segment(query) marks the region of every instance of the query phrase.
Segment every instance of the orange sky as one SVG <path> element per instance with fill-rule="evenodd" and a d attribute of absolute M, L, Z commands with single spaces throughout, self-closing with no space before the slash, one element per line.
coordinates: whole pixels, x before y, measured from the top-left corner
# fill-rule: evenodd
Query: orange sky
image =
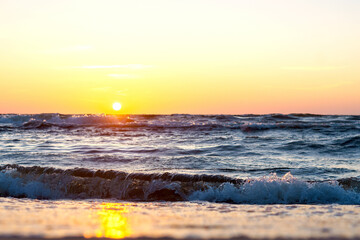
<path fill-rule="evenodd" d="M 302 0 L 254 0 L 250 1 L 234 0 L 183 0 L 179 1 L 169 0 L 113 0 L 95 1 L 1 0 L 0 8 L 0 113 L 37 113 L 48 112 L 71 113 L 113 113 L 112 104 L 119 101 L 123 107 L 121 113 L 140 113 L 157 114 L 180 113 L 205 114 L 279 113 L 303 112 L 329 114 L 360 114 L 360 2 L 356 0 L 343 1 L 337 0 L 306 1 Z"/>

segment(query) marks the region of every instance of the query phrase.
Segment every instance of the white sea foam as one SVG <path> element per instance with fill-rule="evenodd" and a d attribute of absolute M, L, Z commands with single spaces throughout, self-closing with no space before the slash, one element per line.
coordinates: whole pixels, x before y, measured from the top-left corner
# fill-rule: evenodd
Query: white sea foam
<path fill-rule="evenodd" d="M 242 185 L 235 185 L 231 183 L 224 183 L 217 187 L 209 186 L 207 190 L 193 192 L 189 197 L 190 200 L 198 200 L 214 202 L 230 202 L 237 203 L 260 204 L 280 204 L 303 203 L 303 204 L 314 203 L 324 204 L 328 203 L 351 204 L 360 204 L 360 194 L 351 190 L 346 190 L 340 186 L 337 182 L 315 182 L 311 183 L 299 180 L 295 178 L 288 172 L 284 177 L 280 178 L 275 174 L 270 177 L 264 177 L 257 179 L 252 179 L 247 181 Z"/>
<path fill-rule="evenodd" d="M 47 187 L 45 183 L 39 181 L 23 178 L 19 176 L 14 176 L 18 174 L 15 171 L 13 176 L 11 172 L 3 173 L 5 172 L 0 172 L 0 196 L 22 197 L 33 198 L 41 198 L 39 199 L 45 198 L 49 199 L 50 198 L 55 198 L 59 196 L 59 194 L 56 194 L 54 191 Z"/>

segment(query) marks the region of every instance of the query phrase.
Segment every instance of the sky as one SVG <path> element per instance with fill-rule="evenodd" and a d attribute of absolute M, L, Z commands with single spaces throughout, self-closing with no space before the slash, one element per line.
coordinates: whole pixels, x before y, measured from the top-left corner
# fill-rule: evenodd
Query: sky
<path fill-rule="evenodd" d="M 114 102 L 121 102 L 122 108 L 118 113 L 131 114 L 160 114 L 183 113 L 195 114 L 300 113 L 339 114 L 360 114 L 360 1 L 356 0 L 150 0 L 64 0 L 60 1 L 38 0 L 0 0 L 0 113 L 117 113 L 111 108 Z"/>

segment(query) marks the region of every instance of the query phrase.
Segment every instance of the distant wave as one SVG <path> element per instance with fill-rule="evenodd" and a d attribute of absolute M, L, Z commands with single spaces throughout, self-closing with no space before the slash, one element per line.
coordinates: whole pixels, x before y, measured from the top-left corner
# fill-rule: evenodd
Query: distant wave
<path fill-rule="evenodd" d="M 251 132 L 272 130 L 311 129 L 315 131 L 323 131 L 329 129 L 343 131 L 359 130 L 359 116 L 344 116 L 301 114 L 291 114 L 287 115 L 281 114 L 253 115 L 188 115 L 184 114 L 168 115 L 122 115 L 88 114 L 69 115 L 61 114 L 35 114 L 29 115 L 7 114 L 0 114 L 0 131 L 5 131 L 13 128 L 34 129 L 65 128 L 70 129 L 75 128 L 92 127 L 130 129 L 128 130 L 148 128 L 153 130 L 170 129 L 207 130 L 220 129 L 240 130 L 244 132 Z"/>
<path fill-rule="evenodd" d="M 223 202 L 239 204 L 325 204 L 333 203 L 344 204 L 360 204 L 360 180 L 356 178 L 346 178 L 335 181 L 301 181 L 288 173 L 281 177 L 276 176 L 275 174 L 259 178 L 241 179 L 228 177 L 220 175 L 197 175 L 166 173 L 129 173 L 111 170 L 93 170 L 84 168 L 66 169 L 61 169 L 35 166 L 27 167 L 16 165 L 2 165 L 0 169 L 0 197 L 19 197 L 43 199 L 86 199 L 91 198 L 104 199 L 113 198 L 131 201 L 198 201 Z"/>

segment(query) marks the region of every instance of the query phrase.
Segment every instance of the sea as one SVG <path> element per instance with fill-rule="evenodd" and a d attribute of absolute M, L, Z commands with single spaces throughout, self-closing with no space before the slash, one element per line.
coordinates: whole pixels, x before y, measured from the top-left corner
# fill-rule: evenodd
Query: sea
<path fill-rule="evenodd" d="M 360 115 L 273 114 L 259 115 L 192 115 L 184 114 L 162 115 L 149 115 L 65 114 L 51 113 L 47 114 L 0 114 L 0 237 L 32 237 L 47 238 L 80 237 L 90 238 L 103 237 L 109 238 L 166 237 L 181 239 L 223 239 L 244 237 L 257 239 L 290 238 L 341 238 L 348 239 L 360 237 Z"/>

